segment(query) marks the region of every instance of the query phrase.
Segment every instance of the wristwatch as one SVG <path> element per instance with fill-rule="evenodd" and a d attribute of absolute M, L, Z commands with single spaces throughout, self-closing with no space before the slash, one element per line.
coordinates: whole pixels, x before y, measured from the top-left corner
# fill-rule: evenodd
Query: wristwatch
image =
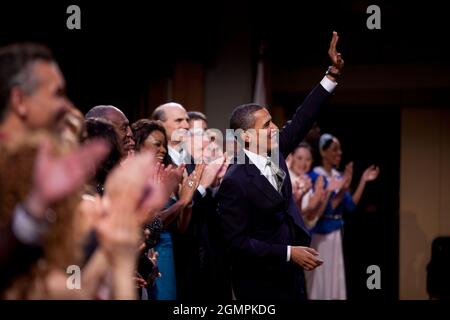
<path fill-rule="evenodd" d="M 337 73 L 333 72 L 333 66 L 329 66 L 327 72 L 326 70 L 326 75 L 329 75 L 337 79 L 342 74 L 338 71 L 340 73 Z"/>

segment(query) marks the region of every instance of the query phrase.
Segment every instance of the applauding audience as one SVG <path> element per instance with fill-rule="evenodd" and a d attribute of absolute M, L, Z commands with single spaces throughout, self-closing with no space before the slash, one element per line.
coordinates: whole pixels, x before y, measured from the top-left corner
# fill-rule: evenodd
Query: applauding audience
<path fill-rule="evenodd" d="M 352 211 L 361 199 L 366 183 L 377 178 L 380 169 L 372 166 L 365 170 L 354 193 L 350 192 L 353 173 L 352 163 L 346 164 L 344 172 L 338 172 L 342 153 L 338 139 L 328 134 L 321 135 L 319 147 L 323 165 L 312 170 L 313 154 L 311 146 L 305 143 L 298 144 L 315 122 L 320 108 L 334 91 L 344 63 L 336 48 L 338 37 L 334 32 L 329 51 L 332 66 L 280 133 L 265 106 L 246 104 L 236 108 L 230 119 L 230 128 L 235 130 L 240 152 L 223 152 L 220 131 L 208 128 L 208 118 L 202 112 L 188 112 L 180 103 L 168 102 L 156 108 L 150 119 L 142 118 L 131 124 L 123 111 L 112 105 L 97 105 L 83 115 L 65 95 L 65 80 L 50 50 L 38 44 L 17 44 L 0 48 L 0 247 L 0 299 L 123 299 L 178 300 L 190 302 L 229 301 L 233 296 L 238 299 L 301 300 L 307 296 L 313 299 L 346 299 L 341 235 L 344 211 Z M 228 156 L 232 154 L 237 157 L 232 164 Z M 238 156 L 246 161 L 238 164 Z M 304 289 L 304 270 L 307 284 Z"/>

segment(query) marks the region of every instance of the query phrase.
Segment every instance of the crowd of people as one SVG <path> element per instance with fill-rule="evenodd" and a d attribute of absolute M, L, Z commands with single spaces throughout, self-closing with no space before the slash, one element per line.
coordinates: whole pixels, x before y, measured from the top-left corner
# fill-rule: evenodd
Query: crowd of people
<path fill-rule="evenodd" d="M 50 50 L 42 45 L 27 43 L 9 45 L 0 49 L 0 294 L 2 299 L 119 299 L 174 300 L 194 302 L 250 300 L 346 299 L 345 278 L 342 250 L 343 211 L 353 211 L 362 196 L 366 183 L 377 178 L 380 169 L 372 166 L 365 171 L 355 191 L 350 191 L 353 174 L 351 162 L 340 173 L 341 150 L 339 140 L 330 134 L 323 134 L 315 147 L 302 141 L 315 123 L 319 110 L 334 90 L 344 65 L 341 55 L 336 50 L 338 35 L 334 32 L 328 53 L 332 64 L 321 82 L 313 90 L 283 129 L 278 130 L 265 106 L 250 104 L 238 106 L 230 116 L 230 128 L 237 132 L 234 152 L 225 151 L 214 130 L 209 130 L 207 117 L 200 112 L 188 111 L 179 103 L 170 102 L 157 107 L 150 116 L 131 123 L 123 111 L 112 105 L 95 106 L 83 115 L 65 95 L 65 80 Z M 313 148 L 319 148 L 322 166 L 312 168 Z M 74 266 L 80 269 L 78 280 L 68 273 Z M 71 281 L 79 282 L 75 288 L 67 283 Z M 235 161 L 241 155 L 242 163 Z"/>

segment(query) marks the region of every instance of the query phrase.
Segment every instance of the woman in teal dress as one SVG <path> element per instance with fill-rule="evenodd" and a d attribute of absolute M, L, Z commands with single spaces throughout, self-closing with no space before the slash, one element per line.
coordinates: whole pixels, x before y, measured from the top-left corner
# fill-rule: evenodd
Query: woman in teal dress
<path fill-rule="evenodd" d="M 181 213 L 191 210 L 188 205 L 191 203 L 195 188 L 186 188 L 184 182 L 180 189 L 180 192 L 172 194 L 165 207 L 151 223 L 146 226 L 147 232 L 147 247 L 152 247 L 156 253 L 156 262 L 160 276 L 156 278 L 153 283 L 148 283 L 147 294 L 149 299 L 154 300 L 177 300 L 176 282 L 174 258 L 172 236 L 172 232 L 178 232 L 183 226 L 179 223 L 177 223 Z M 136 145 L 136 151 L 146 150 L 154 153 L 157 161 L 162 165 L 167 166 L 171 164 L 167 151 L 167 138 L 165 129 L 159 121 L 153 121 L 146 119 L 141 119 L 132 124 L 132 129 Z M 192 176 L 190 180 L 195 180 Z"/>

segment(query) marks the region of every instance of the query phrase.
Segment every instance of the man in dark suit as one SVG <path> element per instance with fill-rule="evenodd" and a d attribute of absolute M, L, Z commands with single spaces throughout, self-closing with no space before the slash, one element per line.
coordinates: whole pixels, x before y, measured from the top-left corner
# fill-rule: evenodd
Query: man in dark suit
<path fill-rule="evenodd" d="M 334 32 L 328 53 L 332 61 L 332 65 L 319 85 L 314 88 L 289 122 L 280 130 L 277 142 L 278 128 L 272 122 L 268 109 L 256 104 L 248 104 L 237 107 L 230 116 L 230 127 L 243 148 L 239 158 L 228 169 L 218 193 L 218 209 L 225 239 L 230 251 L 231 257 L 233 290 L 237 300 L 297 300 L 305 298 L 304 270 L 311 270 L 322 264 L 316 251 L 308 247 L 310 243 L 310 235 L 293 200 L 289 173 L 284 160 L 304 138 L 316 120 L 320 107 L 327 99 L 336 86 L 336 79 L 340 74 L 343 67 L 343 61 L 336 49 L 338 35 Z M 240 165 L 239 159 L 244 160 Z"/>

